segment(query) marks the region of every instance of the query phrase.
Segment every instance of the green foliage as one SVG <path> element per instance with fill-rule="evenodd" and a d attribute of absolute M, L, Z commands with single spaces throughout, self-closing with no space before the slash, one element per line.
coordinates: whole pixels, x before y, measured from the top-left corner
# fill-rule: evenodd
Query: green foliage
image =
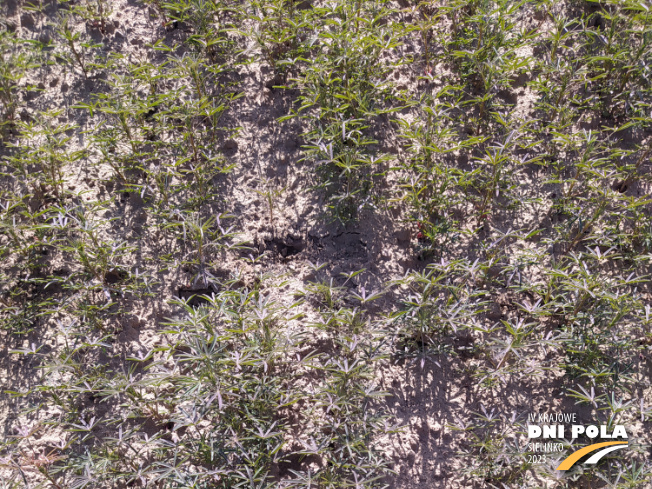
<path fill-rule="evenodd" d="M 636 439 L 626 457 L 617 452 L 597 467 L 558 474 L 555 461 L 532 465 L 523 449 L 525 409 L 576 405 L 592 415 L 591 423 L 632 425 L 643 434 L 651 418 L 648 367 L 652 341 L 649 293 L 652 238 L 649 162 L 652 154 L 651 5 L 640 1 L 460 0 L 433 2 L 251 0 L 246 2 L 163 0 L 129 3 L 124 12 L 107 0 L 79 0 L 0 6 L 0 147 L 0 326 L 9 378 L 19 377 L 2 391 L 17 415 L 8 417 L 0 450 L 3 487 L 331 488 L 442 484 L 405 479 L 432 472 L 430 458 L 446 443 L 463 462 L 450 484 L 462 487 L 643 487 L 650 484 L 652 469 Z M 453 473 L 447 460 L 437 470 Z"/>

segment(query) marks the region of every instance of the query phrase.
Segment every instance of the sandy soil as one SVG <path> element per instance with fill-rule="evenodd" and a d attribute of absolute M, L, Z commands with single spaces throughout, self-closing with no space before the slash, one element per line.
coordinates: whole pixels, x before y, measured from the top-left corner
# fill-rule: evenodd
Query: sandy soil
<path fill-rule="evenodd" d="M 315 278 L 312 264 L 327 263 L 321 273 L 343 282 L 340 274 L 365 269 L 346 286 L 354 290 L 386 290 L 385 295 L 371 306 L 372 316 L 378 322 L 400 308 L 400 288 L 387 286 L 412 270 L 421 271 L 436 258 L 420 259 L 417 230 L 403 207 L 381 204 L 378 208 L 363 211 L 358 221 L 343 225 L 324 216 L 324 194 L 310 189 L 317 183 L 311 165 L 302 161 L 304 122 L 297 119 L 279 123 L 297 100 L 297 91 L 274 87 L 278 82 L 269 66 L 254 55 L 254 62 L 240 66 L 230 76 L 242 95 L 224 115 L 223 125 L 238 129 L 236 134 L 225 136 L 219 149 L 234 166 L 232 172 L 215 180 L 223 199 L 213 209 L 231 214 L 239 239 L 250 247 L 246 252 L 228 254 L 214 264 L 213 273 L 252 284 L 264 274 L 269 283 L 287 282 L 274 292 L 278 301 L 288 304 Z M 501 420 L 499 425 L 517 449 L 524 439 L 518 427 L 528 413 L 564 409 L 580 413 L 590 422 L 597 412 L 575 405 L 561 393 L 561 369 L 515 376 L 495 388 L 482 387 L 474 373 L 488 362 L 486 355 L 465 352 L 480 337 L 464 335 L 455 338 L 457 355 L 420 362 L 391 357 L 377 365 L 376 380 L 388 394 L 381 406 L 401 428 L 400 433 L 376 441 L 392 465 L 384 483 L 396 489 L 489 487 L 490 481 L 461 475 L 477 456 L 464 432 L 453 428 L 473 421 L 476 413 L 493 411 Z M 123 193 L 111 180 L 111 168 L 94 166 L 91 158 L 83 158 L 77 167 L 66 169 L 66 186 L 90 201 L 114 198 L 103 217 L 107 222 L 102 231 L 134 248 L 129 264 L 155 279 L 152 296 L 125 302 L 124 312 L 112 317 L 103 327 L 113 333 L 113 358 L 97 358 L 114 365 L 169 341 L 162 333 L 166 319 L 180 312 L 169 300 L 197 287 L 189 270 L 164 264 L 160 256 L 178 252 L 178 244 L 161 235 L 147 210 L 147 201 L 137 193 Z M 50 430 L 46 422 L 60 416 L 59 407 L 35 405 L 36 397 L 11 397 L 6 391 L 26 391 L 43 380 L 36 356 L 12 354 L 11 350 L 42 344 L 43 353 L 56 352 L 63 342 L 55 321 L 42 319 L 33 333 L 19 337 L 0 331 L 0 384 L 5 392 L 0 398 L 1 439 L 9 440 L 23 427 L 38 427 L 30 443 L 37 454 L 59 443 L 59 432 Z M 511 177 L 529 190 L 529 201 L 517 212 L 507 209 L 489 219 L 478 233 L 476 223 L 469 221 L 465 233 L 448 250 L 447 259 L 483 257 L 487 246 L 512 229 L 543 229 L 540 240 L 551 234 L 554 221 L 551 212 L 556 184 L 544 184 L 546 170 L 526 164 Z M 108 88 L 104 79 L 85 78 L 67 65 L 41 66 L 19 85 L 36 84 L 41 90 L 23 97 L 20 119 L 30 120 L 38 110 L 60 108 L 59 122 L 77 124 L 69 144 L 72 150 L 83 148 L 88 142 L 86 132 L 94 122 L 73 106 Z M 113 0 L 106 33 L 82 24 L 75 28 L 104 44 L 104 50 L 136 59 L 156 59 L 148 45 L 162 39 L 169 44 L 180 42 L 189 33 L 183 29 L 165 29 L 153 6 L 134 0 Z M 529 298 L 509 288 L 508 261 L 528 252 L 523 243 L 508 239 L 501 243 L 493 281 L 484 299 L 490 306 L 477 320 L 486 325 L 519 318 L 518 304 Z M 4 0 L 5 21 L 13 25 L 25 39 L 36 39 L 54 35 L 48 22 L 56 8 L 47 3 L 43 14 L 27 12 L 19 0 Z M 533 114 L 536 97 L 525 76 L 506 97 L 513 105 L 513 117 L 526 121 Z M 397 125 L 388 119 L 375 129 L 383 136 L 378 148 L 399 162 L 406 157 L 406 148 L 398 136 Z M 397 85 L 415 93 L 424 89 L 424 81 L 418 79 L 424 67 L 414 65 L 396 69 Z M 300 330 L 318 317 L 318 308 L 308 300 L 301 306 L 304 318 L 290 322 L 289 329 Z M 556 482 L 534 470 L 528 470 L 526 487 L 555 487 Z M 543 32 L 551 27 L 549 19 L 533 19 L 524 9 L 522 22 Z M 71 266 L 64 255 L 49 258 L 52 270 Z M 631 426 L 634 436 L 647 440 L 647 422 Z M 261 193 L 269 189 L 278 190 L 271 215 L 268 203 Z M 532 282 L 537 280 L 538 266 L 521 270 Z M 418 117 L 417 108 L 402 111 L 397 117 L 408 119 Z M 454 210 L 463 217 L 473 212 L 470 202 Z M 642 183 L 627 192 L 646 195 L 649 189 Z M 384 185 L 394 185 L 400 175 L 390 174 Z M 38 472 L 26 474 L 31 484 L 39 480 Z M 407 52 L 420 49 L 417 43 L 400 48 Z M 448 67 L 438 64 L 433 70 L 444 73 Z M 546 245 L 540 241 L 528 243 L 534 248 Z M 256 262 L 242 260 L 250 253 Z M 319 332 L 310 341 L 319 344 Z M 641 359 L 641 371 L 650 372 Z M 546 353 L 538 349 L 536 354 L 545 359 Z"/>

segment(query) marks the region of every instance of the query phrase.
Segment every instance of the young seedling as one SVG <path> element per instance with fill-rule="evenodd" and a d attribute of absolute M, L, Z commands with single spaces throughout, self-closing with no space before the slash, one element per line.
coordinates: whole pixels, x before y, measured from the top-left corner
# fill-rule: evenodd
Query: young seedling
<path fill-rule="evenodd" d="M 275 185 L 273 181 L 269 179 L 264 179 L 260 184 L 264 189 L 255 189 L 255 192 L 265 199 L 268 208 L 270 225 L 274 223 L 274 210 L 277 205 L 277 201 L 283 194 L 286 191 L 287 187 L 282 188 L 277 185 Z"/>

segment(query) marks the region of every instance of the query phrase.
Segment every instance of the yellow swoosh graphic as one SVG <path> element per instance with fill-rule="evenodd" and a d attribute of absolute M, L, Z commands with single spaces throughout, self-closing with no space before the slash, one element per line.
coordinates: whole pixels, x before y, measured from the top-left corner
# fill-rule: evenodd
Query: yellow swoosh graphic
<path fill-rule="evenodd" d="M 629 442 L 602 442 L 587 446 L 573 453 L 566 458 L 555 470 L 568 470 L 581 458 L 585 455 L 601 448 L 609 446 L 618 445 L 627 445 Z"/>

